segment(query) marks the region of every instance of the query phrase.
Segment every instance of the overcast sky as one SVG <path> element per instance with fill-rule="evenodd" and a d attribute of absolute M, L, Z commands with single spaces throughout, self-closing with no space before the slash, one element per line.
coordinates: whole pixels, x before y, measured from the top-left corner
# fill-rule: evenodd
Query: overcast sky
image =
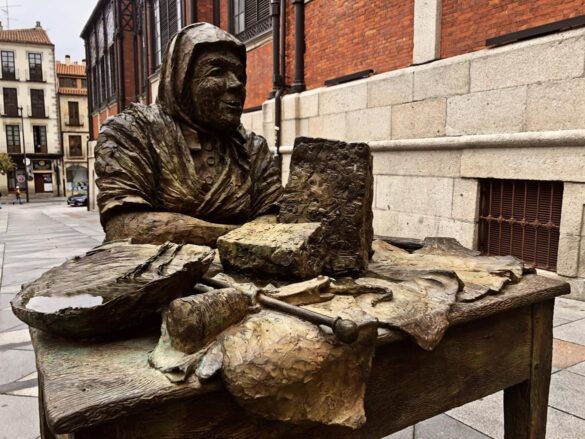
<path fill-rule="evenodd" d="M 9 4 L 10 29 L 25 28 L 31 28 L 35 26 L 36 21 L 40 21 L 55 46 L 56 59 L 63 61 L 66 54 L 70 55 L 73 61 L 81 61 L 85 56 L 83 41 L 79 36 L 82 30 L 98 0 L 0 0 L 0 19 L 5 29 L 7 28 L 6 5 Z"/>

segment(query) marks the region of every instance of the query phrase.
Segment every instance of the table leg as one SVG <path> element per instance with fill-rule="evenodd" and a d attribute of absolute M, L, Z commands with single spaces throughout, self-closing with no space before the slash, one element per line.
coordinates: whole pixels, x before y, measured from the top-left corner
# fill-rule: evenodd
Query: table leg
<path fill-rule="evenodd" d="M 55 437 L 49 428 L 46 421 L 44 402 L 44 398 L 42 380 L 40 373 L 38 379 L 38 385 L 39 393 L 38 397 L 39 411 L 40 431 L 42 439 L 55 439 Z"/>
<path fill-rule="evenodd" d="M 545 439 L 549 390 L 552 360 L 552 324 L 554 304 L 555 299 L 532 305 L 532 337 L 531 374 L 530 379 L 504 390 L 504 397 L 505 439 Z"/>

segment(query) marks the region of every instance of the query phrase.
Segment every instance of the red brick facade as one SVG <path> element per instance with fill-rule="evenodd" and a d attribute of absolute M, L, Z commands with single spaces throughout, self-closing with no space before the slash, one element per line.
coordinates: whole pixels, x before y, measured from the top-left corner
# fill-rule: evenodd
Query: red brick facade
<path fill-rule="evenodd" d="M 269 42 L 253 50 L 248 52 L 247 63 L 247 73 L 248 77 L 247 86 L 247 96 L 245 106 L 247 108 L 251 108 L 259 106 L 267 99 L 269 94 L 272 89 L 272 42 Z"/>
<path fill-rule="evenodd" d="M 197 20 L 200 22 L 204 22 L 213 23 L 213 6 L 211 0 L 207 0 L 203 1 L 197 1 Z"/>
<path fill-rule="evenodd" d="M 372 69 L 378 73 L 409 66 L 412 60 L 413 34 L 414 0 L 355 0 L 351 1 L 339 0 L 315 0 L 305 5 L 305 39 L 306 43 L 305 66 L 305 81 L 308 89 L 323 86 L 324 81 L 366 69 Z M 288 7 L 287 40 L 287 83 L 291 83 L 294 78 L 294 10 L 292 5 Z"/>
<path fill-rule="evenodd" d="M 376 74 L 410 66 L 413 58 L 414 18 L 414 0 L 314 0 L 305 4 L 305 81 L 307 89 L 322 87 L 326 80 L 372 68 Z M 486 39 L 585 14 L 585 0 L 443 0 L 441 28 L 441 59 L 485 48 Z M 272 88 L 272 43 L 269 35 L 264 35 L 269 40 L 258 45 L 258 41 L 252 41 L 248 53 L 248 96 L 246 102 L 246 109 L 258 107 L 266 100 Z M 137 98 L 136 93 L 144 92 L 146 78 L 140 77 L 138 91 L 135 82 L 135 69 L 143 71 L 141 63 L 134 60 L 132 35 L 128 32 L 122 32 L 123 67 L 122 104 L 126 105 Z M 293 1 L 286 1 L 286 57 L 285 83 L 290 86 L 294 80 L 294 40 L 295 26 Z M 214 22 L 214 4 L 219 4 L 220 27 L 229 30 L 229 0 L 197 0 L 197 21 Z M 147 38 L 148 58 L 148 75 L 155 73 L 151 66 L 151 39 Z M 184 1 L 185 23 L 191 21 L 190 1 Z M 151 11 L 145 11 L 145 20 L 148 32 L 152 32 Z M 101 0 L 100 4 L 105 6 L 110 0 Z M 147 94 L 145 102 L 151 101 Z"/>
<path fill-rule="evenodd" d="M 475 0 L 471 1 L 455 0 L 443 0 L 442 11 L 441 57 L 445 58 L 485 48 L 486 39 L 585 14 L 585 0 Z"/>

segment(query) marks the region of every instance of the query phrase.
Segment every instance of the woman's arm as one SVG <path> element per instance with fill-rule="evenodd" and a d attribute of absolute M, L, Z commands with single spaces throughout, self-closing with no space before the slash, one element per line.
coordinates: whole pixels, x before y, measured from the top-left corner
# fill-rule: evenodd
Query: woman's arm
<path fill-rule="evenodd" d="M 184 214 L 169 212 L 131 212 L 129 213 L 121 213 L 111 217 L 105 225 L 106 237 L 104 242 L 131 238 L 134 243 L 162 244 L 167 241 L 190 244 L 203 245 L 215 247 L 217 238 L 240 226 L 212 223 L 197 219 Z"/>

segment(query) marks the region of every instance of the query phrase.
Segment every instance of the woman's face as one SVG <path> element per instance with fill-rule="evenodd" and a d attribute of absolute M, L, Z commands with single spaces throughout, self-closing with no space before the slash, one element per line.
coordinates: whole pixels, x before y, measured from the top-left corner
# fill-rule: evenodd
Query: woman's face
<path fill-rule="evenodd" d="M 191 97 L 193 105 L 195 120 L 204 127 L 208 127 L 214 130 L 230 130 L 239 126 L 245 98 L 246 73 L 243 64 L 233 52 L 225 48 L 219 48 L 206 51 L 197 58 L 194 70 L 194 77 L 191 86 Z"/>

